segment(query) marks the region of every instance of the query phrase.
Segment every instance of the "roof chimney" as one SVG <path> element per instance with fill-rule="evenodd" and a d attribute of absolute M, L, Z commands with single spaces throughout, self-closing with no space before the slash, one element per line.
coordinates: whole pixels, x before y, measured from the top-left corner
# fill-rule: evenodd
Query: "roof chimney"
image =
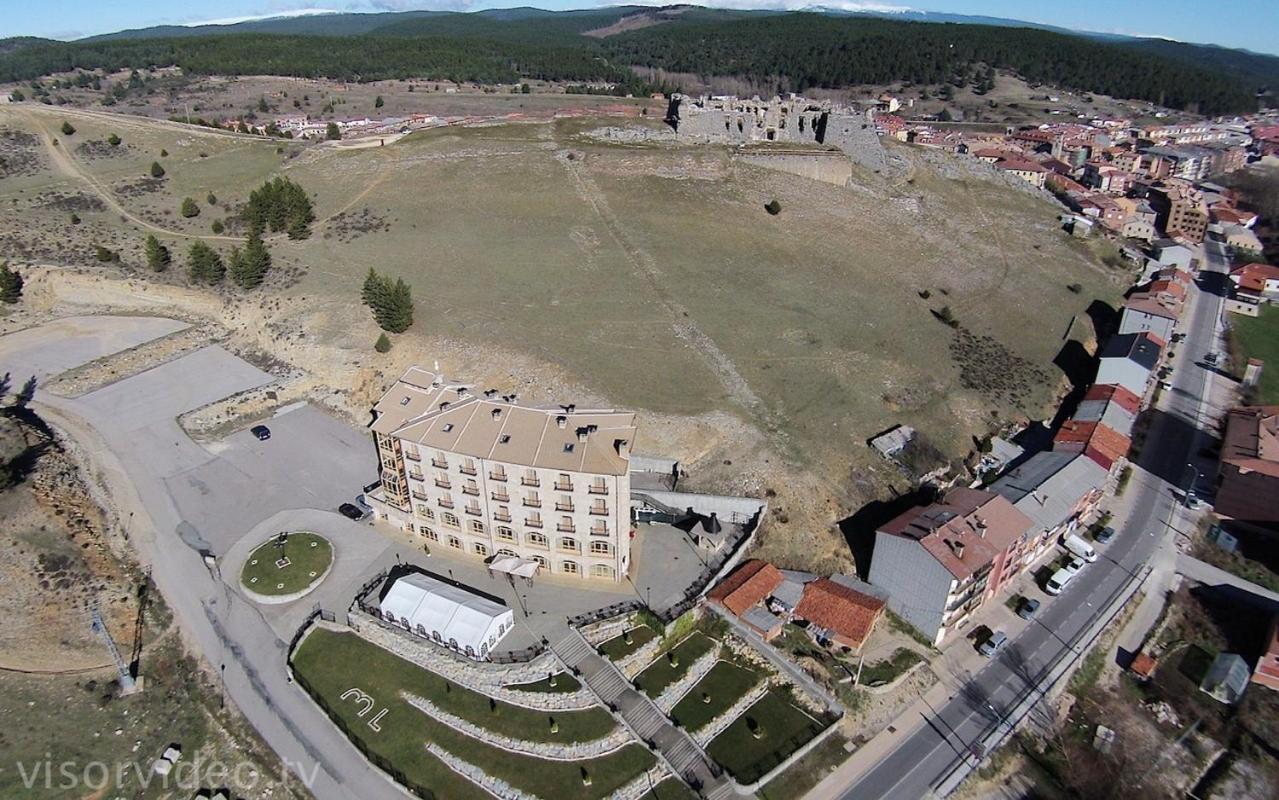
<path fill-rule="evenodd" d="M 978 533 L 983 539 L 985 537 L 988 526 L 987 521 L 981 517 L 975 517 L 975 526 Z"/>
<path fill-rule="evenodd" d="M 485 398 L 489 398 L 490 399 L 497 395 L 497 390 L 492 388 L 484 390 L 484 394 Z"/>
<path fill-rule="evenodd" d="M 493 420 L 497 420 L 501 419 L 502 415 L 502 410 L 499 406 L 492 409 L 491 414 Z"/>
<path fill-rule="evenodd" d="M 705 531 L 712 534 L 720 533 L 722 530 L 722 524 L 718 521 L 716 512 L 712 512 L 708 518 L 704 518 L 702 524 Z"/>
<path fill-rule="evenodd" d="M 443 401 L 439 403 L 439 410 L 442 411 L 446 410 L 450 407 L 450 403 L 447 401 Z"/>
<path fill-rule="evenodd" d="M 555 420 L 558 428 L 562 429 L 566 428 L 567 424 L 567 417 L 563 415 L 558 415 Z"/>
<path fill-rule="evenodd" d="M 576 431 L 577 438 L 579 442 L 586 442 L 590 431 L 589 427 L 583 426 L 577 428 Z"/>
<path fill-rule="evenodd" d="M 614 440 L 614 448 L 619 457 L 627 447 L 629 443 L 628 440 L 619 438 Z"/>
<path fill-rule="evenodd" d="M 957 558 L 962 559 L 963 557 L 965 546 L 963 542 L 958 540 L 950 540 L 949 543 Z"/>

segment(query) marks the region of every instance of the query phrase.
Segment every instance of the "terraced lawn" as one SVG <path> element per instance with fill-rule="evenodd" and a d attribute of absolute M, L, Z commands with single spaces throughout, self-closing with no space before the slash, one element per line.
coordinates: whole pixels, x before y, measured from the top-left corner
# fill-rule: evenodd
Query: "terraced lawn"
<path fill-rule="evenodd" d="M 641 796 L 640 800 L 697 800 L 697 795 L 683 782 L 675 778 L 668 778 L 656 786 L 652 790 Z"/>
<path fill-rule="evenodd" d="M 738 782 L 744 784 L 756 781 L 827 727 L 790 703 L 783 694 L 777 691 L 770 691 L 709 744 L 707 752 L 718 763 L 731 773 Z"/>
<path fill-rule="evenodd" d="M 714 647 L 719 647 L 718 643 L 699 633 L 693 633 L 669 651 L 660 655 L 653 664 L 637 675 L 635 682 L 637 687 L 650 697 L 656 697 L 668 686 L 682 677 L 694 662 Z"/>
<path fill-rule="evenodd" d="M 719 661 L 690 691 L 672 710 L 672 717 L 681 726 L 691 732 L 702 728 L 731 707 L 761 681 L 762 677 L 758 673 L 725 661 Z"/>
<path fill-rule="evenodd" d="M 500 703 L 461 688 L 350 633 L 315 629 L 295 652 L 293 666 L 300 683 L 318 699 L 360 749 L 401 774 L 405 783 L 429 788 L 439 800 L 481 800 L 490 796 L 423 749 L 428 740 L 516 787 L 544 798 L 584 800 L 606 797 L 656 762 L 653 755 L 641 745 L 629 745 L 605 757 L 575 762 L 552 761 L 517 755 L 483 743 L 438 723 L 408 704 L 401 696 L 404 691 L 424 696 L 461 717 L 483 720 L 486 727 L 526 739 L 569 742 L 602 736 L 616 723 L 604 710 L 555 713 L 560 732 L 551 735 L 548 715 Z M 357 689 L 374 702 L 369 710 L 354 698 L 341 699 L 350 689 Z M 582 769 L 590 776 L 591 786 L 583 785 Z"/>
<path fill-rule="evenodd" d="M 635 652 L 657 636 L 656 632 L 647 626 L 638 626 L 602 643 L 598 649 L 603 656 L 613 661 L 618 661 Z M 624 639 L 628 633 L 631 639 L 629 643 Z"/>
<path fill-rule="evenodd" d="M 553 686 L 550 677 L 533 682 L 509 685 L 505 687 L 512 690 L 538 693 L 570 693 L 579 689 L 581 684 L 573 675 L 567 672 L 555 673 Z"/>

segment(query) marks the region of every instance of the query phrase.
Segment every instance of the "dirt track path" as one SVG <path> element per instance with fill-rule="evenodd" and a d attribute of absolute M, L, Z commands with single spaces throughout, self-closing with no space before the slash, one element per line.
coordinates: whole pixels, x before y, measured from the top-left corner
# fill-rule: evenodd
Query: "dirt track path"
<path fill-rule="evenodd" d="M 158 226 L 139 217 L 124 207 L 113 193 L 96 178 L 81 168 L 72 155 L 56 143 L 52 135 L 40 120 L 28 111 L 23 111 L 24 116 L 36 129 L 55 168 L 66 176 L 84 183 L 111 209 L 141 228 L 171 237 L 242 243 L 242 238 L 219 235 L 191 234 Z"/>

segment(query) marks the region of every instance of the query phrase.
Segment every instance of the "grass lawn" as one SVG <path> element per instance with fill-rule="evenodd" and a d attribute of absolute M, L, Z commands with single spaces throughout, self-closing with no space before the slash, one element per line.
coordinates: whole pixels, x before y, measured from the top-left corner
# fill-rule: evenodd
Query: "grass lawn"
<path fill-rule="evenodd" d="M 266 595 L 277 595 L 290 594 L 305 589 L 326 572 L 333 560 L 332 545 L 323 537 L 313 532 L 299 531 L 290 533 L 282 550 L 277 546 L 274 538 L 262 544 L 251 553 L 242 570 L 241 584 L 255 593 Z M 282 568 L 277 567 L 277 562 L 282 556 L 290 562 Z"/>
<path fill-rule="evenodd" d="M 1237 370 L 1240 375 L 1248 358 L 1260 358 L 1266 363 L 1257 390 L 1258 394 L 1256 402 L 1264 404 L 1279 403 L 1279 305 L 1263 305 L 1256 318 L 1239 315 L 1231 315 L 1232 337 L 1242 358 Z"/>
<path fill-rule="evenodd" d="M 791 704 L 783 694 L 774 691 L 768 693 L 710 743 L 707 749 L 708 754 L 728 771 L 741 783 L 750 783 L 758 779 L 819 733 L 825 726 Z M 752 730 L 756 725 L 762 734 L 757 739 Z"/>
<path fill-rule="evenodd" d="M 726 661 L 719 661 L 674 708 L 671 715 L 679 725 L 690 731 L 697 731 L 726 711 L 762 679 L 759 674 Z M 709 700 L 704 700 L 703 694 L 709 695 Z"/>
<path fill-rule="evenodd" d="M 602 655 L 613 661 L 618 661 L 628 656 L 656 637 L 657 633 L 647 626 L 643 625 L 630 629 L 622 634 L 604 642 L 598 648 Z M 630 637 L 630 642 L 625 641 L 626 636 Z"/>
<path fill-rule="evenodd" d="M 787 800 L 802 796 L 814 787 L 832 771 L 850 757 L 850 753 L 845 749 L 846 739 L 837 733 L 830 735 L 801 759 L 764 785 L 757 793 L 762 800 Z"/>
<path fill-rule="evenodd" d="M 871 664 L 863 665 L 860 681 L 862 685 L 871 686 L 889 683 L 918 663 L 925 659 L 916 652 L 907 648 L 898 648 L 890 658 Z"/>
<path fill-rule="evenodd" d="M 439 800 L 487 798 L 487 794 L 422 749 L 428 740 L 520 789 L 544 797 L 586 799 L 606 797 L 654 763 L 654 757 L 641 745 L 628 746 L 605 757 L 579 762 L 558 762 L 516 755 L 483 743 L 440 724 L 408 704 L 400 694 L 409 691 L 425 697 L 460 717 L 483 720 L 484 726 L 526 739 L 568 741 L 594 738 L 608 731 L 616 723 L 603 709 L 584 712 L 562 712 L 554 715 L 561 727 L 558 736 L 550 735 L 547 715 L 497 702 L 492 713 L 489 699 L 454 685 L 447 689 L 445 680 L 351 634 L 314 630 L 294 654 L 294 671 L 339 719 L 356 744 L 402 774 L 404 781 L 429 788 Z M 339 697 L 351 688 L 358 688 L 374 701 L 374 710 L 361 717 L 362 705 Z M 588 771 L 593 784 L 584 787 L 580 770 Z M 374 719 L 381 730 L 374 731 L 368 725 Z"/>
<path fill-rule="evenodd" d="M 673 648 L 660 656 L 647 668 L 636 676 L 635 683 L 637 687 L 650 697 L 656 698 L 665 688 L 679 679 L 695 661 L 719 644 L 699 633 L 693 633 Z"/>
<path fill-rule="evenodd" d="M 514 690 L 538 693 L 568 693 L 573 692 L 580 688 L 581 684 L 574 676 L 566 672 L 560 672 L 555 675 L 555 685 L 551 686 L 550 677 L 534 682 L 508 685 L 506 688 Z"/>
<path fill-rule="evenodd" d="M 656 786 L 652 790 L 641 796 L 640 800 L 696 800 L 697 796 L 689 787 L 677 778 L 669 778 Z"/>

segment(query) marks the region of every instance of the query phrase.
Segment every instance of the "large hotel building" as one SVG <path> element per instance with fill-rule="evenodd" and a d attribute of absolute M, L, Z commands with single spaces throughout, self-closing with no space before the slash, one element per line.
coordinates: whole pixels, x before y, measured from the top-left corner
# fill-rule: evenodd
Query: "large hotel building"
<path fill-rule="evenodd" d="M 381 492 L 369 496 L 376 513 L 424 536 L 432 547 L 448 547 L 478 558 L 508 554 L 537 562 L 541 570 L 560 575 L 619 581 L 625 576 L 630 562 L 631 526 L 629 460 L 636 429 L 633 411 L 579 410 L 575 406 L 537 407 L 519 404 L 514 395 L 501 396 L 494 390 L 476 393 L 473 388 L 420 368 L 410 368 L 375 405 L 372 428 L 381 466 Z"/>

